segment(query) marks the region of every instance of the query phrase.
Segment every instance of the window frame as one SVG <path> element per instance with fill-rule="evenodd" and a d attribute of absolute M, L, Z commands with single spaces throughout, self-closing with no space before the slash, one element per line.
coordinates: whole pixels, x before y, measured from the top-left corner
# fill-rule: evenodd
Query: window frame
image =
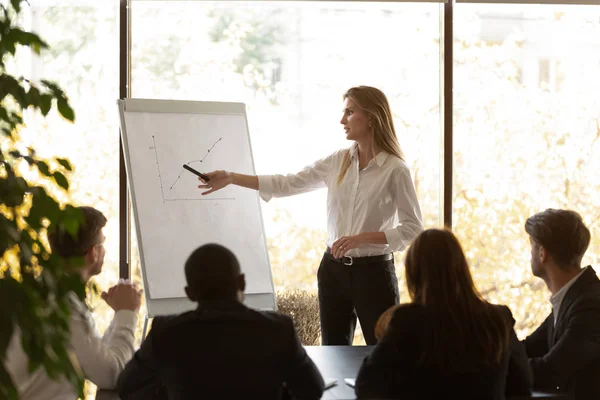
<path fill-rule="evenodd" d="M 440 82 L 441 128 L 440 137 L 441 141 L 440 152 L 440 183 L 439 194 L 441 215 L 439 225 L 451 229 L 453 225 L 453 154 L 454 150 L 453 141 L 453 76 L 454 12 L 457 2 L 453 0 L 438 1 L 432 0 L 415 0 L 411 2 L 435 2 L 440 3 L 440 32 L 443 43 L 440 47 Z M 130 279 L 131 275 L 131 206 L 128 191 L 122 140 L 120 144 L 119 201 L 119 223 L 120 239 L 119 272 L 120 278 Z M 131 18 L 130 5 L 133 0 L 120 0 L 120 40 L 120 99 L 129 98 L 131 93 Z M 600 0 L 460 0 L 459 3 L 514 4 L 514 3 L 525 4 L 600 5 Z M 366 2 L 369 0 L 329 0 L 333 1 Z M 403 2 L 398 0 L 380 0 L 386 2 Z M 318 0 L 304 0 L 308 1 L 320 1 Z"/>

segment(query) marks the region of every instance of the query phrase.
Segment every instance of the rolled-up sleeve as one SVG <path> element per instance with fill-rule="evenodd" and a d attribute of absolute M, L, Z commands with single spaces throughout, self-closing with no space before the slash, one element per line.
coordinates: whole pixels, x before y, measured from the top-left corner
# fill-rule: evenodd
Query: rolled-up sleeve
<path fill-rule="evenodd" d="M 129 360 L 134 356 L 134 332 L 138 317 L 133 311 L 121 310 L 115 313 L 111 331 L 104 340 L 97 335 L 90 316 L 74 312 L 71 318 L 71 345 L 83 370 L 85 377 L 102 389 L 114 389 L 119 375 Z"/>
<path fill-rule="evenodd" d="M 304 193 L 325 187 L 328 176 L 332 170 L 335 154 L 317 161 L 313 164 L 306 167 L 296 174 L 278 175 L 258 175 L 259 187 L 259 195 L 266 203 L 274 197 L 284 197 Z"/>
<path fill-rule="evenodd" d="M 419 233 L 423 232 L 423 227 L 422 216 L 414 185 L 407 167 L 397 172 L 397 179 L 394 180 L 394 188 L 396 189 L 395 198 L 397 209 L 397 213 L 399 224 L 395 227 L 384 232 L 391 251 L 401 251 L 405 249 Z"/>

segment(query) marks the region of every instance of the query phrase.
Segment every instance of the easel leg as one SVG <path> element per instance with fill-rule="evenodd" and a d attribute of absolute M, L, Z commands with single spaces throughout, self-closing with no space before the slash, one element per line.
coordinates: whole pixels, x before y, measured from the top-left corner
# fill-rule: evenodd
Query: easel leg
<path fill-rule="evenodd" d="M 145 316 L 143 328 L 142 334 L 142 338 L 141 341 L 143 342 L 145 339 L 147 331 L 148 324 L 149 318 L 147 314 Z"/>

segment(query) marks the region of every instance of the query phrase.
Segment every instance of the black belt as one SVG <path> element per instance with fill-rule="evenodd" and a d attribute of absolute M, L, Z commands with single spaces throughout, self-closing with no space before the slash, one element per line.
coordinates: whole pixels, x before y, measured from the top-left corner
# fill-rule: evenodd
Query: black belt
<path fill-rule="evenodd" d="M 393 260 L 393 253 L 390 253 L 382 255 L 373 256 L 355 257 L 347 256 L 340 258 L 336 258 L 332 255 L 331 250 L 328 246 L 325 253 L 326 257 L 331 260 L 348 266 L 353 265 L 359 265 L 371 263 L 376 262 L 381 262 Z"/>

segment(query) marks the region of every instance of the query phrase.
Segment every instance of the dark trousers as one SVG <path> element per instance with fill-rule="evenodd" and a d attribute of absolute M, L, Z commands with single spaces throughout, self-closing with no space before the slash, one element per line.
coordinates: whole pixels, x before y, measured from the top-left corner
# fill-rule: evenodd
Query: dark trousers
<path fill-rule="evenodd" d="M 357 316 L 359 320 L 367 345 L 374 345 L 377 341 L 374 334 L 375 326 L 380 315 L 391 306 L 399 303 L 399 296 L 398 283 L 395 271 L 394 261 L 381 261 L 365 264 L 348 266 L 324 256 L 318 270 L 318 291 L 321 327 L 322 345 L 352 345 Z"/>

